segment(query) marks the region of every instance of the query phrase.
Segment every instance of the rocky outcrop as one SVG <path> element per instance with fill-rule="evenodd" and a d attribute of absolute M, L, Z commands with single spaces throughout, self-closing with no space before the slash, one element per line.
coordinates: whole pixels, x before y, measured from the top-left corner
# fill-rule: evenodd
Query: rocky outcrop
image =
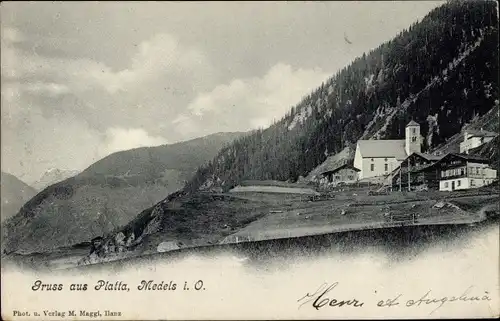
<path fill-rule="evenodd" d="M 93 239 L 90 253 L 79 261 L 77 265 L 84 265 L 93 264 L 120 259 L 131 255 L 134 248 L 141 242 L 141 238 L 137 238 L 133 232 L 127 235 L 122 232 L 118 232 L 117 234 L 106 239 L 99 237 Z"/>

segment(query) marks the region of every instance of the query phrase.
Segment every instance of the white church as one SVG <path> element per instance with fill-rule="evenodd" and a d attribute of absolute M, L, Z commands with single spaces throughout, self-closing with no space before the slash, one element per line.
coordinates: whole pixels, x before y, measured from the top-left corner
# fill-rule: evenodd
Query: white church
<path fill-rule="evenodd" d="M 360 170 L 358 179 L 361 179 L 386 175 L 398 168 L 402 161 L 414 152 L 421 153 L 421 147 L 420 125 L 412 120 L 407 125 L 405 131 L 405 140 L 359 140 L 356 147 L 354 162 L 354 167 Z"/>

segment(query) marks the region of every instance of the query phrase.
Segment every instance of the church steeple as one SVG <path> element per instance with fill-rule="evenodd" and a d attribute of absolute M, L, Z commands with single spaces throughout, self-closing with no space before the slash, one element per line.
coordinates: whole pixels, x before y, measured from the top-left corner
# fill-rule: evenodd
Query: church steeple
<path fill-rule="evenodd" d="M 406 125 L 405 134 L 405 149 L 408 156 L 415 152 L 421 152 L 420 126 L 418 123 L 413 120 L 412 120 Z"/>

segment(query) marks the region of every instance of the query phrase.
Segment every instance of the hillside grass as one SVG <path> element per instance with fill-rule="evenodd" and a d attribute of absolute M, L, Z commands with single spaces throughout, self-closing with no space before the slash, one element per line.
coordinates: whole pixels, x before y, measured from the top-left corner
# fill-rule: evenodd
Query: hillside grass
<path fill-rule="evenodd" d="M 499 195 L 488 191 L 475 190 L 476 194 L 459 192 L 425 193 L 397 193 L 376 196 L 359 193 L 355 197 L 352 192 L 341 192 L 329 199 L 312 202 L 308 196 L 293 194 L 259 193 L 201 193 L 194 195 L 185 195 L 180 192 L 161 205 L 161 214 L 158 207 L 152 207 L 144 211 L 124 228 L 116 228 L 111 238 L 119 232 L 129 235 L 133 232 L 138 236 L 142 234 L 142 242 L 125 254 L 112 255 L 104 260 L 111 260 L 157 253 L 157 247 L 161 242 L 172 241 L 179 243 L 181 249 L 218 244 L 237 235 L 250 239 L 264 239 L 330 233 L 347 226 L 353 229 L 369 229 L 387 221 L 386 213 L 410 215 L 415 214 L 420 222 L 426 224 L 454 224 L 477 220 L 481 218 L 478 212 L 483 206 L 497 203 Z M 10 257 L 27 266 L 43 268 L 58 268 L 75 265 L 78 260 L 89 254 L 89 244 L 82 244 L 78 247 L 68 247 L 51 251 L 47 253 L 36 253 L 29 255 L 15 255 Z M 435 204 L 443 200 L 459 207 L 447 206 L 436 208 Z M 155 217 L 159 218 L 155 229 L 145 233 L 151 223 L 155 221 Z"/>
<path fill-rule="evenodd" d="M 97 236 L 103 236 L 128 223 L 142 210 L 151 206 L 165 198 L 169 193 L 174 191 L 161 184 L 150 185 L 113 187 L 105 185 L 79 185 L 69 188 L 70 185 L 63 185 L 65 189 L 71 191 L 65 194 L 55 190 L 45 192 L 41 195 L 37 195 L 33 201 L 36 205 L 28 208 L 31 209 L 12 218 L 3 226 L 2 247 L 8 251 L 12 249 L 18 252 L 39 252 L 48 251 L 56 248 L 69 246 L 90 240 Z"/>

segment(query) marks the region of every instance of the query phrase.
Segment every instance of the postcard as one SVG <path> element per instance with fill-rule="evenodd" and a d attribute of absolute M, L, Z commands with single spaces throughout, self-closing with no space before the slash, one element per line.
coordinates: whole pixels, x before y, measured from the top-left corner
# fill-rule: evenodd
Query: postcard
<path fill-rule="evenodd" d="M 497 1 L 191 2 L 3 2 L 1 8 L 1 310 L 3 320 L 207 320 L 499 318 L 500 314 L 499 110 L 498 9 Z"/>

